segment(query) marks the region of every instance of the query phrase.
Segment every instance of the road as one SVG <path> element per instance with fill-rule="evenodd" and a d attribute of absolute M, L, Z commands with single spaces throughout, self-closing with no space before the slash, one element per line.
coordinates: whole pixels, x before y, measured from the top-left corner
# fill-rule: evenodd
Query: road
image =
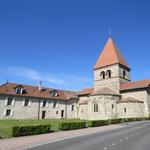
<path fill-rule="evenodd" d="M 119 129 L 117 129 L 110 131 L 105 131 L 107 132 L 93 134 L 69 139 L 57 142 L 47 144 L 32 148 L 29 150 L 150 150 L 150 122 L 138 122 L 134 123 L 130 123 L 124 127 Z"/>

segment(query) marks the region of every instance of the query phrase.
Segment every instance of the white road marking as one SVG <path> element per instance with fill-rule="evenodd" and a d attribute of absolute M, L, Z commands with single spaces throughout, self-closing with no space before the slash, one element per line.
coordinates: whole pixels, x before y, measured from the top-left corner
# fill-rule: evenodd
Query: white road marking
<path fill-rule="evenodd" d="M 105 148 L 105 150 L 109 148 L 105 147 L 104 150 Z"/>
<path fill-rule="evenodd" d="M 112 142 L 112 146 L 115 146 L 117 144 L 113 143 Z"/>
<path fill-rule="evenodd" d="M 120 142 L 124 141 L 122 140 L 121 138 Z"/>
<path fill-rule="evenodd" d="M 127 136 L 126 139 L 129 139 Z"/>

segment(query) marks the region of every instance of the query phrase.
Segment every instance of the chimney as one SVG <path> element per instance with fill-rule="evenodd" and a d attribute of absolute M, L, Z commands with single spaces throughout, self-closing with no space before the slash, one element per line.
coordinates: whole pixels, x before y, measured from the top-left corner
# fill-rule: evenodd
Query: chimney
<path fill-rule="evenodd" d="M 41 91 L 42 89 L 42 81 L 39 82 L 38 90 Z"/>

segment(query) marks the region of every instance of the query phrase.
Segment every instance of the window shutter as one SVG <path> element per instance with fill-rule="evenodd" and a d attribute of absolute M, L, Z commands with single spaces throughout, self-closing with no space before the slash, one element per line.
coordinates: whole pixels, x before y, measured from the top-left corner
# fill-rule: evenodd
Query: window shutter
<path fill-rule="evenodd" d="M 13 98 L 12 103 L 13 107 L 15 104 L 15 99 Z"/>
<path fill-rule="evenodd" d="M 6 106 L 8 102 L 8 98 L 6 98 L 5 101 L 5 106 Z"/>
<path fill-rule="evenodd" d="M 58 100 L 56 106 L 58 109 L 59 105 Z"/>
<path fill-rule="evenodd" d="M 3 116 L 6 116 L 6 109 L 4 109 L 3 114 Z"/>
<path fill-rule="evenodd" d="M 46 102 L 46 107 L 50 106 L 49 105 L 49 102 L 47 100 Z"/>
<path fill-rule="evenodd" d="M 22 102 L 22 106 L 25 106 L 25 98 Z"/>
<path fill-rule="evenodd" d="M 32 101 L 30 99 L 29 102 L 28 106 L 31 107 Z"/>
<path fill-rule="evenodd" d="M 13 116 L 14 112 L 14 110 L 11 110 L 10 115 L 11 116 Z"/>
<path fill-rule="evenodd" d="M 43 101 L 40 102 L 40 107 L 43 107 Z"/>
<path fill-rule="evenodd" d="M 52 107 L 53 109 L 54 102 L 53 100 L 52 103 Z"/>

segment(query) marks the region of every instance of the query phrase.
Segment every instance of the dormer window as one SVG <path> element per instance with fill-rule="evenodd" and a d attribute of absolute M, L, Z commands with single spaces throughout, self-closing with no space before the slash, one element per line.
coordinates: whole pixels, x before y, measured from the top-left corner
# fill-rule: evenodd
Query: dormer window
<path fill-rule="evenodd" d="M 58 92 L 55 90 L 54 90 L 50 92 L 50 96 L 55 97 L 59 96 L 58 95 Z"/>
<path fill-rule="evenodd" d="M 23 88 L 17 87 L 16 90 L 16 94 L 23 94 Z"/>
<path fill-rule="evenodd" d="M 111 78 L 111 70 L 107 70 L 106 74 L 108 78 Z"/>
<path fill-rule="evenodd" d="M 100 74 L 100 76 L 103 78 L 101 79 L 105 79 L 105 72 L 103 70 Z"/>
<path fill-rule="evenodd" d="M 23 94 L 24 90 L 24 87 L 21 85 L 17 85 L 15 88 L 16 95 L 17 94 Z"/>

